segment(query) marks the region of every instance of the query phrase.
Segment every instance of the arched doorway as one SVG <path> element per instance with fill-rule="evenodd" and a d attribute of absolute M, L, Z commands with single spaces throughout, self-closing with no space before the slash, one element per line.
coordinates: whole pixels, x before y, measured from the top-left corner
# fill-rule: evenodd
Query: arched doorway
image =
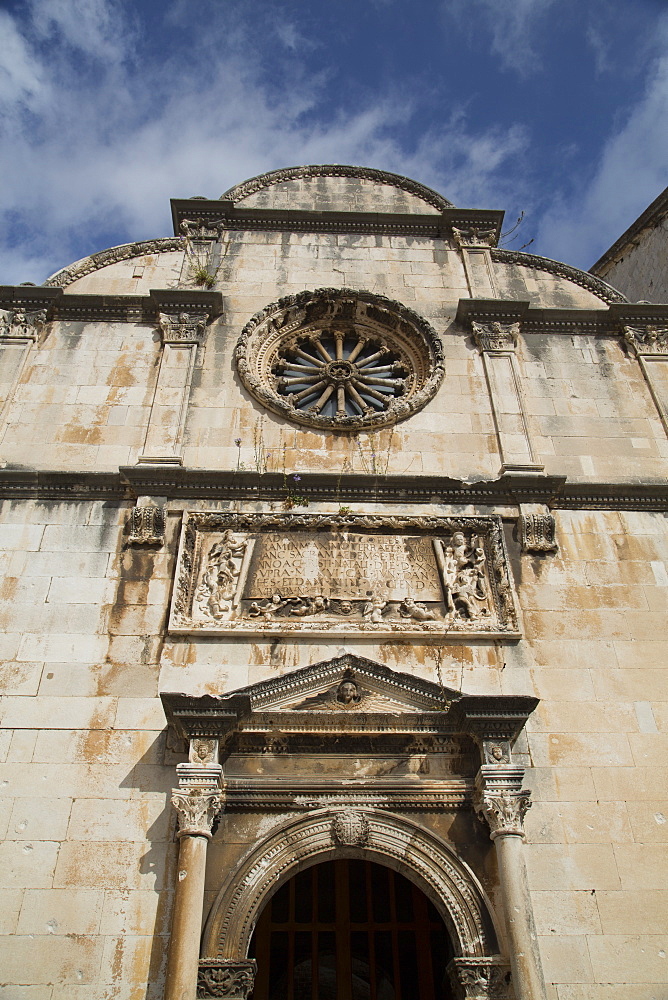
<path fill-rule="evenodd" d="M 421 890 L 401 874 L 381 864 L 357 858 L 328 860 L 300 871 L 283 884 L 262 910 L 248 952 L 259 963 L 252 1000 L 447 1000 L 451 997 L 445 969 L 453 954 L 452 943 L 439 913 Z"/>

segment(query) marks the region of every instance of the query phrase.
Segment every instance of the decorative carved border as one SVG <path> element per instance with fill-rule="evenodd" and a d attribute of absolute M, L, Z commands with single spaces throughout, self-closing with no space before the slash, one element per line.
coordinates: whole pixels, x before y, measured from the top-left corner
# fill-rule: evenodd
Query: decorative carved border
<path fill-rule="evenodd" d="M 493 515 L 453 517 L 386 515 L 291 514 L 196 511 L 186 514 L 182 531 L 177 564 L 175 588 L 170 613 L 169 630 L 175 634 L 228 635 L 361 635 L 383 638 L 411 635 L 422 639 L 478 635 L 518 637 L 518 615 L 514 599 L 500 517 Z M 450 620 L 374 620 L 333 622 L 258 618 L 225 619 L 220 623 L 193 620 L 193 606 L 202 548 L 202 535 L 208 532 L 325 532 L 333 530 L 357 531 L 364 534 L 421 535 L 436 537 L 459 531 L 473 533 L 480 537 L 486 552 L 491 602 L 494 612 L 488 619 L 464 620 L 455 616 Z"/>
<path fill-rule="evenodd" d="M 441 340 L 427 321 L 409 308 L 382 295 L 345 288 L 322 288 L 285 297 L 266 306 L 252 317 L 243 329 L 235 350 L 237 369 L 247 389 L 266 407 L 296 423 L 346 432 L 371 427 L 385 426 L 407 418 L 420 409 L 436 394 L 445 374 L 444 354 Z M 273 388 L 269 371 L 272 348 L 292 335 L 318 326 L 318 320 L 308 321 L 308 308 L 328 301 L 333 304 L 353 302 L 367 307 L 365 316 L 360 318 L 360 329 L 381 335 L 385 332 L 406 358 L 417 387 L 413 393 L 395 400 L 388 409 L 371 415 L 334 418 L 298 410 Z"/>
<path fill-rule="evenodd" d="M 204 956 L 235 959 L 245 957 L 258 914 L 271 895 L 299 869 L 335 857 L 360 857 L 361 847 L 340 845 L 332 826 L 341 810 L 329 808 L 312 812 L 306 817 L 280 826 L 262 843 L 253 847 L 233 872 L 217 897 L 206 925 L 202 949 Z M 450 932 L 457 955 L 480 957 L 496 953 L 497 945 L 489 904 L 472 871 L 437 837 L 404 817 L 366 809 L 358 811 L 364 819 L 365 835 L 364 857 L 392 867 L 417 884 L 432 900 Z"/>
<path fill-rule="evenodd" d="M 132 243 L 122 245 L 98 252 L 71 264 L 55 273 L 44 282 L 45 287 L 65 287 L 74 281 L 107 265 L 145 254 L 184 250 L 185 237 L 179 236 Z"/>
<path fill-rule="evenodd" d="M 259 175 L 229 189 L 219 199 L 238 202 L 263 189 L 276 184 L 292 180 L 315 177 L 345 177 L 361 179 L 396 187 L 416 196 L 440 211 L 453 208 L 453 204 L 432 189 L 404 176 L 376 169 L 347 165 L 332 164 L 328 165 L 306 165 L 280 169 Z"/>
<path fill-rule="evenodd" d="M 619 302 L 624 303 L 628 301 L 625 296 L 601 279 L 571 266 L 551 259 L 523 253 L 519 251 L 511 251 L 493 247 L 490 252 L 493 261 L 504 263 L 513 263 L 540 270 L 565 278 L 594 294 L 608 304 Z"/>

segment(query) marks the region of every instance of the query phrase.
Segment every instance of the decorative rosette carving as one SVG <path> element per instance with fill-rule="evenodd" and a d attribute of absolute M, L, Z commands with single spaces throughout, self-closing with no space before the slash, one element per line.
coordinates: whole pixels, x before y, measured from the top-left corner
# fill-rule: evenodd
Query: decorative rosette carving
<path fill-rule="evenodd" d="M 248 390 L 268 408 L 299 423 L 333 429 L 349 430 L 387 425 L 411 415 L 433 397 L 444 375 L 443 349 L 440 340 L 429 324 L 406 307 L 377 295 L 343 289 L 322 289 L 285 298 L 266 307 L 246 324 L 238 343 L 235 356 L 239 373 Z"/>

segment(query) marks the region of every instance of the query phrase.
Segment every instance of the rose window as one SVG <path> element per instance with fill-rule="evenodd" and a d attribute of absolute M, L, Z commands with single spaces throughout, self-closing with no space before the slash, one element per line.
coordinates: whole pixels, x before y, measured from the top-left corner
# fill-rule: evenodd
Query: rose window
<path fill-rule="evenodd" d="M 381 426 L 407 417 L 433 397 L 443 374 L 442 349 L 439 339 L 429 325 L 412 311 L 380 296 L 344 290 L 326 289 L 311 293 L 303 293 L 270 305 L 247 324 L 236 347 L 237 370 L 246 386 L 264 405 L 299 423 L 344 430 L 367 426 Z"/>
<path fill-rule="evenodd" d="M 317 331 L 301 337 L 294 343 L 281 348 L 272 367 L 277 392 L 292 406 L 303 413 L 339 418 L 373 415 L 387 410 L 392 401 L 406 393 L 410 374 L 400 357 L 380 340 L 353 333 L 335 330 L 331 333 Z"/>

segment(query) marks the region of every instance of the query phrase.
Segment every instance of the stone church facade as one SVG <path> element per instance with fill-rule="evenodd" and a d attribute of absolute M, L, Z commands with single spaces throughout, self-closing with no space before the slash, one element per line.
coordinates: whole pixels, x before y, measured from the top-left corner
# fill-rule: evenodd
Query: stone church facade
<path fill-rule="evenodd" d="M 668 528 L 668 305 L 631 302 L 597 276 L 533 255 L 499 248 L 502 212 L 460 209 L 416 181 L 372 169 L 310 165 L 251 178 L 220 197 L 172 201 L 175 236 L 117 247 L 69 265 L 41 286 L 0 286 L 2 636 L 0 996 L 6 1000 L 248 1000 L 649 1000 L 663 995 L 668 958 L 668 768 Z"/>

